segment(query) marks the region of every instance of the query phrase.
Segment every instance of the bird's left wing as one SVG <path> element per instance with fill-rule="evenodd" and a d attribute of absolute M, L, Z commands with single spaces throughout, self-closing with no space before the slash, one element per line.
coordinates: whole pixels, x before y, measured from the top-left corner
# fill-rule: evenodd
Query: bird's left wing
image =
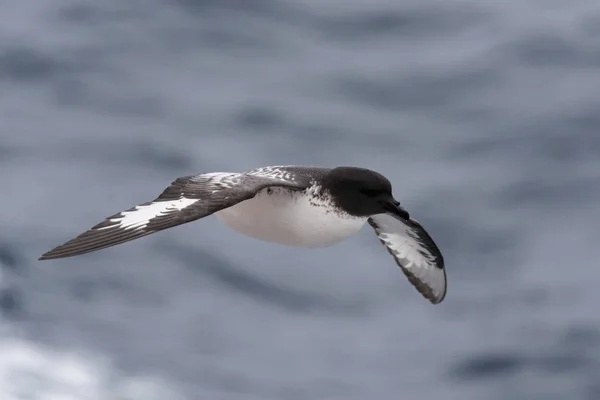
<path fill-rule="evenodd" d="M 274 186 L 284 187 L 294 190 L 303 190 L 308 183 L 291 176 L 280 175 L 241 174 L 237 173 L 215 172 L 177 178 L 155 199 L 138 205 L 109 217 L 82 234 L 42 255 L 39 260 L 69 257 L 87 253 L 109 247 L 146 236 L 153 233 L 202 218 L 255 196 L 259 190 Z"/>
<path fill-rule="evenodd" d="M 419 223 L 412 219 L 405 220 L 388 214 L 379 214 L 371 216 L 368 220 L 369 224 L 373 227 L 379 239 L 393 257 L 409 280 L 425 298 L 434 304 L 440 303 L 445 298 L 447 284 L 443 256 L 431 237 Z"/>

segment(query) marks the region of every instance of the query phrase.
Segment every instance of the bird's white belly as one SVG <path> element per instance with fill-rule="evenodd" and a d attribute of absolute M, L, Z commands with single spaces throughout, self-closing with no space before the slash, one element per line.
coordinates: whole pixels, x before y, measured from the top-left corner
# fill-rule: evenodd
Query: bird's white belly
<path fill-rule="evenodd" d="M 330 245 L 340 241 L 358 232 L 368 218 L 356 217 L 330 209 L 324 202 L 317 202 L 318 206 L 313 205 L 315 200 L 311 202 L 309 196 L 302 192 L 296 192 L 281 188 L 263 189 L 253 198 L 226 209 L 218 211 L 215 215 L 225 224 L 236 231 L 261 240 L 289 245 L 308 247 L 321 247 Z"/>

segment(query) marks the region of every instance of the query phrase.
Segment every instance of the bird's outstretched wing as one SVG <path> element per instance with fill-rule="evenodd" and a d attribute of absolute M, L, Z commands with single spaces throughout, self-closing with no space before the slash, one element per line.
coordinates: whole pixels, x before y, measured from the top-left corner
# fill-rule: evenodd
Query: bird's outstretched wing
<path fill-rule="evenodd" d="M 368 222 L 374 229 L 379 239 L 401 268 L 408 279 L 424 297 L 434 304 L 442 302 L 446 294 L 447 283 L 443 257 L 440 251 L 430 236 L 418 222 L 412 219 L 406 220 L 387 214 L 378 214 L 369 218 Z"/>
<path fill-rule="evenodd" d="M 299 190 L 305 189 L 308 183 L 291 176 L 273 174 L 269 175 L 254 170 L 244 174 L 219 172 L 177 178 L 155 200 L 143 203 L 111 216 L 75 238 L 51 250 L 40 257 L 41 260 L 69 257 L 95 251 L 139 238 L 169 228 L 199 219 L 253 197 L 262 189 L 276 186 Z"/>

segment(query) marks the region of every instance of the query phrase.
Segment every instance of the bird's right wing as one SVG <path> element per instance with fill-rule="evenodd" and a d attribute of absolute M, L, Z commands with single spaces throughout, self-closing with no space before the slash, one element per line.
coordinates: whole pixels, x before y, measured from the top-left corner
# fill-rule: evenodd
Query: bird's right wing
<path fill-rule="evenodd" d="M 388 214 L 378 214 L 371 216 L 368 220 L 379 239 L 393 257 L 408 279 L 424 297 L 434 304 L 438 304 L 444 300 L 446 294 L 447 282 L 443 256 L 434 241 L 420 223 L 413 219 L 404 219 Z"/>
<path fill-rule="evenodd" d="M 169 228 L 199 219 L 253 197 L 262 189 L 273 186 L 285 187 L 294 190 L 303 190 L 307 183 L 289 176 L 256 174 L 250 172 L 245 174 L 217 172 L 177 178 L 155 200 L 143 203 L 111 216 L 75 238 L 41 255 L 40 260 L 69 257 L 95 251 L 139 238 Z"/>

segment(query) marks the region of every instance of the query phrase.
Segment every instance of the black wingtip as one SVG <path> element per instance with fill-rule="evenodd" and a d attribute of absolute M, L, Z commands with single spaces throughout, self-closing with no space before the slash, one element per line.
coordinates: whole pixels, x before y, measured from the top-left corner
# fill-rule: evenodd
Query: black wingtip
<path fill-rule="evenodd" d="M 50 260 L 51 259 L 61 258 L 61 256 L 58 256 L 53 254 L 53 250 L 51 250 L 41 255 L 38 259 L 38 261 Z"/>

